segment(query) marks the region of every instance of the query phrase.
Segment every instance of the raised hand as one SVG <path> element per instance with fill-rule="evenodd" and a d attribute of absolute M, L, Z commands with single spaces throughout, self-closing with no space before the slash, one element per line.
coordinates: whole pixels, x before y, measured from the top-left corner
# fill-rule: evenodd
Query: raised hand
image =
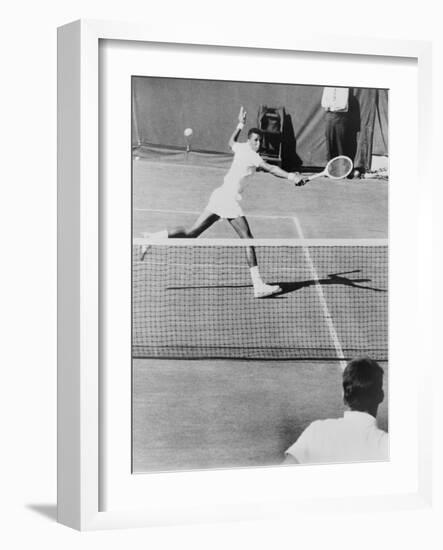
<path fill-rule="evenodd" d="M 244 124 L 245 124 L 246 118 L 247 113 L 243 106 L 242 107 L 241 105 L 240 110 L 238 117 L 239 123 Z"/>

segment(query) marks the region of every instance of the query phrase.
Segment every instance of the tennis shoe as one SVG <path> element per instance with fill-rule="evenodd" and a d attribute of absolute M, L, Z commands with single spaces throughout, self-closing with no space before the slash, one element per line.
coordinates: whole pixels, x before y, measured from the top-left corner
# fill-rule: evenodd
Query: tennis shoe
<path fill-rule="evenodd" d="M 262 298 L 270 296 L 275 294 L 281 292 L 281 290 L 280 286 L 276 285 L 269 285 L 264 283 L 255 287 L 254 288 L 254 297 L 257 298 Z"/>

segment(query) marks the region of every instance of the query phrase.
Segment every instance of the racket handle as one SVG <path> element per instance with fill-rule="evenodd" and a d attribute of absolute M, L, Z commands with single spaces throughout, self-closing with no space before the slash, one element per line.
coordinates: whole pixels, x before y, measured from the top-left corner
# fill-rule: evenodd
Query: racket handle
<path fill-rule="evenodd" d="M 325 175 L 326 171 L 324 169 L 322 172 L 315 174 L 312 175 L 306 178 L 306 181 L 310 181 L 317 178 Z"/>

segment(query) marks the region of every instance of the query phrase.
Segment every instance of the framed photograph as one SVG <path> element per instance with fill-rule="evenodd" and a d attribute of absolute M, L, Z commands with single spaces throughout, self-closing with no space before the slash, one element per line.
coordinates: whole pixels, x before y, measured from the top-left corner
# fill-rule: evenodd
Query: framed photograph
<path fill-rule="evenodd" d="M 373 510 L 429 506 L 431 496 L 430 407 L 425 390 L 431 375 L 429 362 L 422 360 L 429 336 L 419 320 L 426 310 L 423 263 L 429 228 L 425 178 L 421 166 L 428 166 L 430 47 L 425 43 L 300 36 L 287 42 L 216 37 L 170 35 L 135 25 L 82 20 L 59 29 L 59 139 L 58 143 L 59 217 L 58 498 L 59 521 L 79 530 L 274 517 L 324 510 Z"/>

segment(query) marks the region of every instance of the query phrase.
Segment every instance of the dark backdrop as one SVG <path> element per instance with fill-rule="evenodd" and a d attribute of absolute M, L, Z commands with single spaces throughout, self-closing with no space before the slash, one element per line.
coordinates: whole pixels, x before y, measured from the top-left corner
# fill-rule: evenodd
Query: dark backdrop
<path fill-rule="evenodd" d="M 228 140 L 236 124 L 240 105 L 244 106 L 248 113 L 247 127 L 257 125 L 257 116 L 260 105 L 275 107 L 284 107 L 286 114 L 285 126 L 286 130 L 284 164 L 289 169 L 299 166 L 323 166 L 326 162 L 323 114 L 320 104 L 323 87 L 315 86 L 197 80 L 150 77 L 134 77 L 132 94 L 133 100 L 133 145 L 150 144 L 178 147 L 184 146 L 183 132 L 186 127 L 193 128 L 192 148 L 204 151 L 228 152 Z M 371 154 L 388 155 L 388 90 L 364 89 L 351 89 L 349 150 L 356 164 L 369 169 Z"/>

